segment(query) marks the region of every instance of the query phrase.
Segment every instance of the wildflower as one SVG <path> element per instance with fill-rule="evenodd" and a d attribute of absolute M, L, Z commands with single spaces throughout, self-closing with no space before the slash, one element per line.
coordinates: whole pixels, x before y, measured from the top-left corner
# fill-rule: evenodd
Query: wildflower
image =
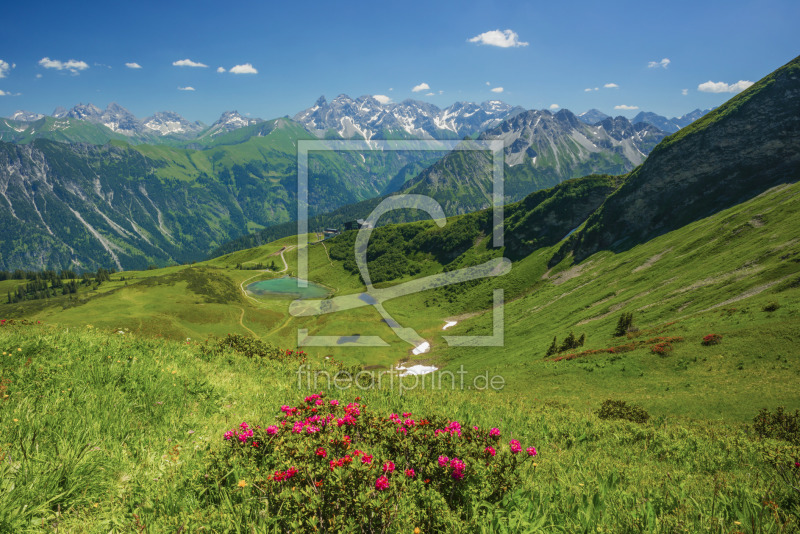
<path fill-rule="evenodd" d="M 239 425 L 242 430 L 247 430 L 249 427 L 249 425 L 245 422 L 243 422 Z"/>
<path fill-rule="evenodd" d="M 382 468 L 384 472 L 393 472 L 395 469 L 395 464 L 391 461 L 389 461 L 384 464 Z"/>
<path fill-rule="evenodd" d="M 404 423 L 407 427 L 411 427 L 415 425 L 415 421 L 412 419 L 406 419 L 404 422 Z"/>
<path fill-rule="evenodd" d="M 517 440 L 511 440 L 509 444 L 512 454 L 516 454 L 520 452 L 522 449 L 520 442 Z"/>
<path fill-rule="evenodd" d="M 331 406 L 339 406 L 339 401 L 334 399 L 335 400 L 331 400 L 330 403 Z"/>
<path fill-rule="evenodd" d="M 363 464 L 367 464 L 367 465 L 371 464 L 373 459 L 373 455 L 364 455 L 361 460 Z"/>
<path fill-rule="evenodd" d="M 321 480 L 319 481 L 317 481 L 314 483 L 316 487 L 322 487 L 323 483 Z"/>
<path fill-rule="evenodd" d="M 285 478 L 288 479 L 293 477 L 297 474 L 298 470 L 298 469 L 294 467 L 290 467 L 284 474 Z"/>
<path fill-rule="evenodd" d="M 321 447 L 316 450 L 316 455 L 323 458 L 327 457 L 327 451 L 323 448 Z"/>
<path fill-rule="evenodd" d="M 402 414 L 403 417 L 407 417 L 406 418 L 411 416 L 412 414 L 408 412 L 406 412 Z"/>
<path fill-rule="evenodd" d="M 404 472 L 407 477 L 411 478 L 415 477 L 415 470 L 412 468 L 408 468 L 410 469 L 406 469 Z"/>
<path fill-rule="evenodd" d="M 224 434 L 224 439 L 229 441 L 229 439 L 230 441 L 235 433 L 232 429 Z"/>
<path fill-rule="evenodd" d="M 449 458 L 446 456 L 439 456 L 438 461 L 438 462 L 441 467 L 445 467 L 448 463 L 449 462 Z"/>
<path fill-rule="evenodd" d="M 245 480 L 241 480 L 238 482 L 238 486 L 242 488 L 246 487 L 247 485 L 246 481 Z"/>
<path fill-rule="evenodd" d="M 795 467 L 800 468 L 800 462 L 795 462 Z"/>
<path fill-rule="evenodd" d="M 487 446 L 484 450 L 485 453 L 492 456 L 493 458 L 496 454 L 496 451 L 494 447 L 490 446 Z"/>
<path fill-rule="evenodd" d="M 527 452 L 529 456 L 536 456 L 537 454 L 536 448 L 534 447 L 530 447 L 526 449 L 526 453 Z"/>
<path fill-rule="evenodd" d="M 386 476 L 380 476 L 376 481 L 375 486 L 377 490 L 381 491 L 385 490 L 389 488 L 389 482 Z"/>
<path fill-rule="evenodd" d="M 324 404 L 324 400 L 323 402 L 322 399 L 317 399 L 319 400 L 316 400 L 315 404 L 319 406 Z"/>
<path fill-rule="evenodd" d="M 492 428 L 489 433 L 489 435 L 495 437 L 499 437 L 500 435 L 501 434 L 499 429 L 497 428 Z"/>
<path fill-rule="evenodd" d="M 279 429 L 276 425 L 271 425 L 266 428 L 266 433 L 270 435 L 276 435 Z"/>
<path fill-rule="evenodd" d="M 259 442 L 255 441 L 252 444 L 252 445 L 254 448 L 258 448 L 259 446 Z"/>

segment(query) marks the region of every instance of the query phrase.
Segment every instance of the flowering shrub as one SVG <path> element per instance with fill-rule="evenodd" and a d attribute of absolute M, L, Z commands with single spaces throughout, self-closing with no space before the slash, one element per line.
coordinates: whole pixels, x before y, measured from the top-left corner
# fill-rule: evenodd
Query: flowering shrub
<path fill-rule="evenodd" d="M 672 352 L 673 348 L 672 344 L 668 342 L 659 343 L 651 346 L 651 352 L 658 355 L 662 356 L 666 356 L 668 353 Z"/>
<path fill-rule="evenodd" d="M 550 359 L 555 362 L 566 360 L 571 360 L 591 355 L 602 354 L 617 354 L 632 351 L 641 347 L 650 345 L 652 350 L 653 344 L 670 345 L 674 343 L 682 342 L 685 338 L 677 336 L 673 337 L 658 336 L 651 339 L 634 341 L 622 345 L 609 347 L 604 349 L 594 349 L 565 355 Z M 656 353 L 660 353 L 653 350 Z"/>
<path fill-rule="evenodd" d="M 722 336 L 718 334 L 711 334 L 704 336 L 702 341 L 702 345 L 707 346 L 715 345 L 720 343 L 722 339 Z"/>
<path fill-rule="evenodd" d="M 243 422 L 223 434 L 224 448 L 214 456 L 210 470 L 215 476 L 205 479 L 210 491 L 237 492 L 237 481 L 245 479 L 268 511 L 282 511 L 270 519 L 282 530 L 303 531 L 395 531 L 401 525 L 415 525 L 427 532 L 448 530 L 447 526 L 473 519 L 480 502 L 496 503 L 517 484 L 525 461 L 538 453 L 533 446 L 521 455 L 522 445 L 516 438 L 505 444 L 498 428 L 484 429 L 437 417 L 424 418 L 407 413 L 382 417 L 357 400 L 348 404 L 326 401 L 324 393 L 307 396 L 299 406 L 281 406 L 279 424 L 263 427 Z"/>

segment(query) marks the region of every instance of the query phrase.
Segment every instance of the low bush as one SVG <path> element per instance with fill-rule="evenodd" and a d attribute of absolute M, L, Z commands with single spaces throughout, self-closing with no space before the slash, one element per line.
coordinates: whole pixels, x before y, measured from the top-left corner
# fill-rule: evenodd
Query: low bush
<path fill-rule="evenodd" d="M 651 352 L 660 356 L 665 356 L 669 354 L 669 353 L 673 351 L 673 347 L 671 343 L 667 342 L 662 342 L 651 346 Z"/>
<path fill-rule="evenodd" d="M 718 334 L 710 334 L 705 336 L 704 336 L 702 341 L 702 345 L 707 346 L 715 345 L 721 343 L 722 336 Z"/>
<path fill-rule="evenodd" d="M 259 499 L 265 510 L 281 510 L 272 516 L 272 526 L 284 531 L 377 532 L 411 531 L 418 527 L 424 532 L 450 531 L 456 524 L 480 525 L 480 510 L 484 503 L 497 503 L 509 492 L 518 488 L 523 464 L 538 453 L 534 447 L 525 448 L 515 439 L 505 442 L 498 428 L 484 429 L 437 417 L 419 418 L 407 413 L 382 416 L 372 411 L 358 398 L 346 405 L 321 393 L 308 396 L 297 406 L 281 406 L 279 421 L 264 427 L 243 422 L 224 433 L 225 447 L 214 455 L 209 471 L 213 475 L 205 480 L 211 498 Z"/>
<path fill-rule="evenodd" d="M 641 424 L 645 423 L 649 420 L 650 416 L 644 409 L 636 405 L 628 405 L 625 401 L 608 399 L 601 406 L 596 412 L 597 416 L 602 419 L 622 419 Z"/>
<path fill-rule="evenodd" d="M 756 433 L 763 438 L 772 438 L 787 441 L 796 445 L 800 445 L 800 410 L 796 410 L 794 414 L 785 411 L 785 408 L 781 406 L 775 409 L 774 414 L 764 407 L 754 419 L 753 423 L 753 427 Z"/>

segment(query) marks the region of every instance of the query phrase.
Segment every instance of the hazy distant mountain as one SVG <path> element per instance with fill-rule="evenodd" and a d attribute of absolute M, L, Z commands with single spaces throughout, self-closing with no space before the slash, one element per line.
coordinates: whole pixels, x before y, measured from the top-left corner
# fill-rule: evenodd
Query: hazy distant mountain
<path fill-rule="evenodd" d="M 710 109 L 704 110 L 697 109 L 680 117 L 668 118 L 652 112 L 647 112 L 643 111 L 637 114 L 630 122 L 634 124 L 641 122 L 650 124 L 667 133 L 673 133 L 690 124 L 710 111 Z M 595 124 L 610 116 L 596 109 L 592 109 L 578 115 L 578 119 L 587 124 Z"/>
<path fill-rule="evenodd" d="M 343 93 L 329 103 L 321 96 L 313 106 L 295 115 L 294 119 L 320 138 L 327 137 L 374 139 L 384 139 L 388 137 L 408 137 L 422 139 L 455 139 L 474 134 L 497 125 L 503 120 L 525 110 L 497 101 L 488 101 L 481 104 L 458 102 L 445 109 L 420 101 L 408 100 L 398 103 L 383 103 L 368 95 L 353 99 Z"/>
<path fill-rule="evenodd" d="M 587 124 L 594 124 L 603 120 L 610 116 L 596 109 L 591 109 L 578 115 L 577 114 L 578 119 Z"/>
<path fill-rule="evenodd" d="M 227 133 L 241 128 L 264 122 L 264 120 L 259 118 L 251 118 L 243 116 L 236 111 L 225 111 L 221 116 L 213 125 L 201 134 L 200 138 L 206 138 L 211 139 L 216 137 L 221 134 Z"/>
<path fill-rule="evenodd" d="M 644 122 L 651 124 L 668 133 L 673 133 L 690 124 L 707 113 L 712 110 L 701 110 L 697 109 L 689 113 L 680 117 L 669 118 L 650 112 L 641 112 L 636 115 L 632 121 L 633 123 Z"/>
<path fill-rule="evenodd" d="M 23 110 L 16 110 L 9 118 L 16 121 L 25 122 L 32 122 L 45 117 L 41 114 Z"/>

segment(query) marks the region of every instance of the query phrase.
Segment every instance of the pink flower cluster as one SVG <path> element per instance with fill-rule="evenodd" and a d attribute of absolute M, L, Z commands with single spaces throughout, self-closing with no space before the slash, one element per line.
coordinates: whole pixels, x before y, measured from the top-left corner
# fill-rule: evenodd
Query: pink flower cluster
<path fill-rule="evenodd" d="M 492 428 L 489 433 L 490 436 L 495 437 L 499 437 L 500 435 L 501 434 L 499 429 L 497 428 Z"/>
<path fill-rule="evenodd" d="M 509 442 L 510 450 L 512 454 L 516 454 L 520 452 L 522 449 L 522 447 L 519 441 L 514 439 Z"/>
<path fill-rule="evenodd" d="M 443 455 L 438 457 L 438 462 L 440 466 L 446 468 L 448 467 L 452 469 L 452 473 L 451 474 L 452 478 L 459 480 L 464 478 L 465 463 L 461 460 L 455 457 L 451 459 Z"/>
<path fill-rule="evenodd" d="M 272 480 L 277 481 L 288 480 L 295 476 L 298 472 L 297 468 L 291 466 L 288 470 L 284 471 L 279 470 L 275 472 L 271 478 Z"/>
<path fill-rule="evenodd" d="M 383 491 L 389 488 L 389 481 L 387 477 L 385 476 L 381 476 L 376 480 L 375 484 L 375 488 L 380 491 Z"/>
<path fill-rule="evenodd" d="M 242 422 L 239 426 L 240 430 L 242 430 L 241 434 L 237 432 L 236 428 L 232 429 L 228 431 L 224 434 L 224 438 L 229 441 L 236 436 L 241 443 L 245 443 L 247 439 L 253 437 L 254 433 L 253 431 L 246 422 Z"/>

